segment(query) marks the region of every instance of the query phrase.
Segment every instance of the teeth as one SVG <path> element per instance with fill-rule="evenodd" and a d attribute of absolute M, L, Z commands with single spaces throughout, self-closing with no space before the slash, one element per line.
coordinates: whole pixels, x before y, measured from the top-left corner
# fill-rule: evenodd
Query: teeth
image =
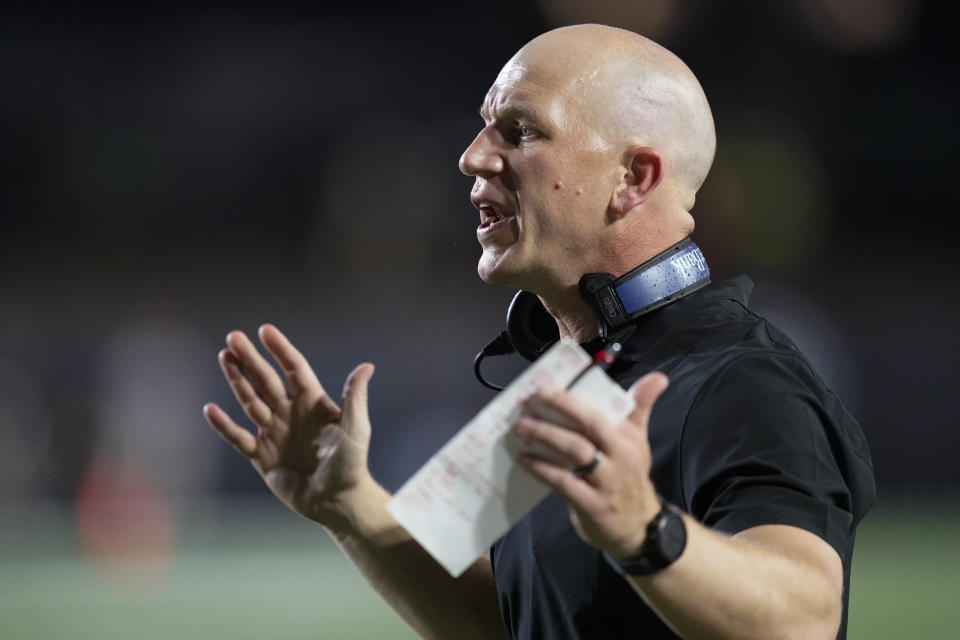
<path fill-rule="evenodd" d="M 485 215 L 487 220 L 494 219 L 492 220 L 497 220 L 501 218 L 500 214 L 494 209 L 492 205 L 488 204 L 482 204 L 477 208 Z"/>

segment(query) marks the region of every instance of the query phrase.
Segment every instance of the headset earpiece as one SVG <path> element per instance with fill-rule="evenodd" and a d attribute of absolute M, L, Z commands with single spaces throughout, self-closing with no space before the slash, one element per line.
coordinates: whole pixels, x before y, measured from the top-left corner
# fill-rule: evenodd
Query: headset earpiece
<path fill-rule="evenodd" d="M 547 311 L 539 299 L 535 294 L 522 290 L 517 292 L 507 310 L 506 332 L 511 344 L 516 352 L 528 360 L 533 361 L 539 356 L 543 348 L 559 339 L 559 331 L 555 320 Z"/>

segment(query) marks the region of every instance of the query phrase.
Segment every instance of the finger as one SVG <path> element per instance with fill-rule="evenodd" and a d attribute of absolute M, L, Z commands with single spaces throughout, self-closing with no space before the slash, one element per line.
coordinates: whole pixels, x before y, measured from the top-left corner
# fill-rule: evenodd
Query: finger
<path fill-rule="evenodd" d="M 362 363 L 351 372 L 345 381 L 342 399 L 342 416 L 341 424 L 348 434 L 357 436 L 356 427 L 369 427 L 368 387 L 375 370 L 374 364 L 369 363 Z"/>
<path fill-rule="evenodd" d="M 221 437 L 246 457 L 251 458 L 255 456 L 257 449 L 257 439 L 252 433 L 238 425 L 218 406 L 212 402 L 203 406 L 203 415 L 207 421 Z"/>
<path fill-rule="evenodd" d="M 518 421 L 515 428 L 516 433 L 528 443 L 535 442 L 547 447 L 556 454 L 556 458 L 570 468 L 585 465 L 591 462 L 596 454 L 596 445 L 579 433 L 563 427 L 559 427 L 543 420 L 530 416 L 522 416 Z"/>
<path fill-rule="evenodd" d="M 650 414 L 654 403 L 669 385 L 669 380 L 666 375 L 660 372 L 652 372 L 637 380 L 631 387 L 629 392 L 635 399 L 636 407 L 628 418 L 628 422 L 646 432 Z"/>
<path fill-rule="evenodd" d="M 537 392 L 535 397 L 547 407 L 565 416 L 569 419 L 570 424 L 575 425 L 577 430 L 604 452 L 608 453 L 616 446 L 614 426 L 606 422 L 590 404 L 564 390 L 546 388 Z"/>
<path fill-rule="evenodd" d="M 570 470 L 546 460 L 527 454 L 523 454 L 516 460 L 535 477 L 567 500 L 578 512 L 595 513 L 599 511 L 601 506 L 601 499 L 596 489 L 583 479 L 573 474 Z"/>
<path fill-rule="evenodd" d="M 274 411 L 262 400 L 253 386 L 245 376 L 235 355 L 227 349 L 222 349 L 218 355 L 218 361 L 230 387 L 244 412 L 255 424 L 262 428 L 269 426 Z"/>
<path fill-rule="evenodd" d="M 271 324 L 263 324 L 257 332 L 263 345 L 281 367 L 294 391 L 303 393 L 329 404 L 331 409 L 338 409 L 333 401 L 329 398 L 308 361 L 280 330 Z"/>
<path fill-rule="evenodd" d="M 287 406 L 287 390 L 276 371 L 259 352 L 254 345 L 242 331 L 232 331 L 227 335 L 226 342 L 232 354 L 236 356 L 243 372 L 253 385 L 258 395 L 275 413 L 284 414 Z"/>

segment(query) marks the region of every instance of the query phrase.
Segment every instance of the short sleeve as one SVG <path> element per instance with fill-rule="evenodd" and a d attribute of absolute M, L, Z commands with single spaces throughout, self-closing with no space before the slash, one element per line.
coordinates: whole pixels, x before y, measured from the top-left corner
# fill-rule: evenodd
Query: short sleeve
<path fill-rule="evenodd" d="M 847 551 L 854 521 L 851 494 L 842 470 L 844 454 L 838 451 L 836 419 L 824 405 L 832 395 L 798 355 L 760 352 L 739 356 L 710 377 L 698 393 L 685 422 L 680 449 L 680 469 L 683 497 L 689 512 L 708 527 L 731 534 L 763 524 L 784 524 L 803 528 L 823 538 L 843 557 Z"/>

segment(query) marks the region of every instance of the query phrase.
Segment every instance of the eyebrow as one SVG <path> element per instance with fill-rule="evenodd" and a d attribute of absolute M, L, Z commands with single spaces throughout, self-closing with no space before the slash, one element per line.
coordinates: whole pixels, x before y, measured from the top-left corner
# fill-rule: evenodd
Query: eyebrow
<path fill-rule="evenodd" d="M 507 119 L 516 120 L 520 119 L 528 121 L 532 124 L 539 126 L 544 126 L 545 122 L 534 109 L 521 100 L 506 104 L 501 110 L 500 115 L 502 119 Z M 486 101 L 480 106 L 479 113 L 486 120 L 484 113 Z"/>

